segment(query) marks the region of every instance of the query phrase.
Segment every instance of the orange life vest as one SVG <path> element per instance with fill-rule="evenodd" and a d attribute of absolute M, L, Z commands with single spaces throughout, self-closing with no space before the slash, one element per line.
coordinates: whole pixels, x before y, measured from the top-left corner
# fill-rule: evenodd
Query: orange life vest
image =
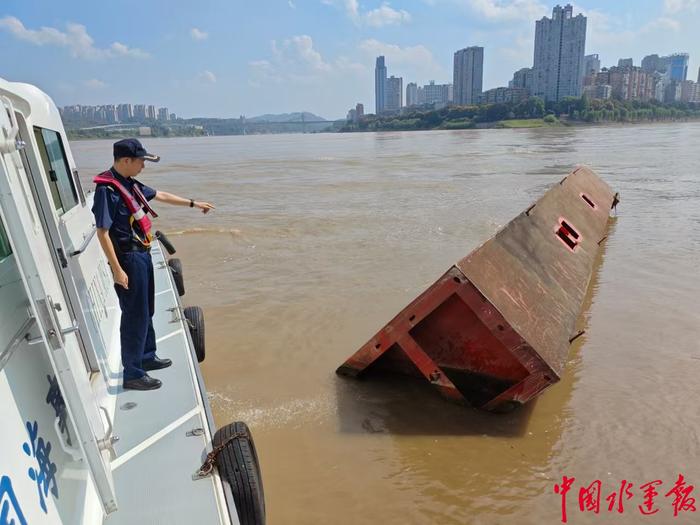
<path fill-rule="evenodd" d="M 131 215 L 130 222 L 134 235 L 140 243 L 147 247 L 151 245 L 153 237 L 151 230 L 152 228 L 152 223 L 148 215 L 149 212 L 155 219 L 158 215 L 155 212 L 149 205 L 147 200 L 140 190 L 137 184 L 132 185 L 133 194 L 122 184 L 114 177 L 111 171 L 106 171 L 95 177 L 93 181 L 97 184 L 107 184 L 116 189 L 127 207 Z M 135 222 L 138 226 L 138 230 L 134 226 Z M 142 235 L 138 234 L 140 229 Z"/>

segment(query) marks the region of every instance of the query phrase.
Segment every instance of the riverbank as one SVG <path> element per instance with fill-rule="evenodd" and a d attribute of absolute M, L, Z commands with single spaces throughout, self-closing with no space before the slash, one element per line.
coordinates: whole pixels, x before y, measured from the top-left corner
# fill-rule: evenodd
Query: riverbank
<path fill-rule="evenodd" d="M 649 101 L 589 100 L 585 97 L 578 98 L 570 97 L 555 103 L 546 103 L 535 96 L 519 102 L 509 102 L 475 106 L 447 106 L 439 109 L 421 108 L 403 108 L 401 113 L 373 115 L 367 115 L 340 128 L 340 132 L 375 131 L 402 131 L 444 129 L 524 128 L 565 125 L 582 125 L 604 123 L 638 123 L 700 120 L 700 104 L 675 102 L 670 104 Z"/>
<path fill-rule="evenodd" d="M 465 107 L 454 106 L 435 111 L 406 113 L 387 116 L 368 115 L 358 122 L 349 122 L 342 126 L 335 122 L 323 130 L 286 129 L 283 134 L 306 133 L 347 133 L 383 131 L 420 131 L 474 129 L 514 129 L 599 126 L 652 124 L 692 122 L 700 122 L 700 107 L 683 108 L 655 106 L 630 111 L 618 109 L 590 109 L 581 111 L 569 108 L 569 113 L 548 113 L 543 116 L 519 116 L 513 110 L 506 111 L 497 104 L 491 106 Z M 142 136 L 137 129 L 108 131 L 104 129 L 66 129 L 70 141 L 109 139 L 116 140 L 137 135 L 146 138 L 166 138 L 185 137 L 281 134 L 272 130 L 239 132 L 220 128 L 214 129 L 199 126 L 195 128 L 182 128 L 164 133 L 159 130 Z M 519 112 L 543 113 L 544 109 L 535 105 L 519 105 L 513 108 Z"/>
<path fill-rule="evenodd" d="M 526 129 L 549 128 L 585 127 L 635 126 L 657 124 L 679 124 L 689 122 L 700 122 L 700 117 L 672 120 L 604 121 L 588 122 L 563 118 L 548 122 L 543 119 L 511 119 L 473 124 L 461 122 L 452 123 L 452 125 L 427 129 L 398 129 L 346 130 L 330 129 L 314 133 L 349 133 L 387 131 L 436 131 L 476 129 Z M 131 137 L 139 134 L 120 133 L 110 134 L 77 134 L 72 130 L 67 130 L 68 137 L 71 142 L 75 142 L 95 140 L 115 140 Z M 141 136 L 142 139 L 157 138 L 172 138 L 218 136 L 236 136 L 242 134 L 235 134 L 207 135 L 202 134 L 192 135 L 159 135 Z M 250 135 L 304 134 L 301 132 L 288 132 L 284 133 L 250 133 Z"/>
<path fill-rule="evenodd" d="M 66 128 L 66 133 L 70 141 L 109 139 L 117 140 L 123 138 L 127 138 L 136 136 L 165 138 L 172 137 L 195 137 L 207 135 L 202 129 L 187 129 L 167 128 L 167 132 L 164 132 L 160 129 L 147 128 L 152 130 L 144 136 L 140 134 L 139 128 L 123 129 L 113 131 L 103 128 L 81 129 L 74 129 Z"/>
<path fill-rule="evenodd" d="M 639 125 L 684 123 L 689 122 L 700 122 L 700 116 L 694 118 L 651 120 L 600 121 L 590 122 L 569 119 L 565 117 L 548 121 L 544 119 L 510 119 L 472 124 L 463 122 L 454 123 L 427 129 L 420 128 L 402 129 L 394 127 L 365 130 L 356 129 L 350 130 L 340 130 L 341 133 L 390 131 L 435 131 L 470 129 L 524 129 L 570 127 L 598 127 L 628 125 L 635 126 Z"/>
<path fill-rule="evenodd" d="M 659 124 L 677 124 L 689 122 L 700 122 L 700 117 L 674 120 L 657 120 L 615 121 L 608 121 L 588 122 L 563 118 L 548 122 L 543 119 L 516 119 L 500 121 L 477 126 L 478 129 L 523 129 L 553 127 L 596 127 L 623 126 L 628 125 L 633 126 Z"/>
<path fill-rule="evenodd" d="M 511 129 L 528 128 L 535 128 L 553 126 L 560 126 L 564 125 L 558 120 L 550 123 L 546 122 L 542 119 L 514 119 L 510 120 L 499 121 L 488 127 L 495 128 L 507 128 Z"/>

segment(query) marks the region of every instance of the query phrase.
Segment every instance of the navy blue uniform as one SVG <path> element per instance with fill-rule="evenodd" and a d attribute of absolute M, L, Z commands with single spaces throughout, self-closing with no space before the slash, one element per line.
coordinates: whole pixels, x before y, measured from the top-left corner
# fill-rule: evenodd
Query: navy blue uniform
<path fill-rule="evenodd" d="M 96 227 L 108 229 L 121 267 L 128 276 L 128 290 L 115 283 L 115 289 L 118 296 L 122 314 L 120 327 L 122 364 L 124 368 L 124 380 L 137 379 L 144 375 L 143 362 L 155 359 L 156 343 L 152 320 L 154 312 L 154 283 L 153 268 L 150 251 L 143 249 L 132 229 L 130 221 L 131 213 L 117 190 L 106 184 L 97 184 L 92 211 L 95 217 Z M 134 185 L 138 185 L 145 198 L 150 201 L 155 197 L 157 191 L 132 178 L 123 177 L 112 168 L 111 172 L 120 183 L 131 192 Z"/>

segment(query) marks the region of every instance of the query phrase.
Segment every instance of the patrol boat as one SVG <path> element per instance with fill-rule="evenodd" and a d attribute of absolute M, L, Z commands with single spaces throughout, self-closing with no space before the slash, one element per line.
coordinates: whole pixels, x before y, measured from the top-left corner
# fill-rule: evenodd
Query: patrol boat
<path fill-rule="evenodd" d="M 34 86 L 0 80 L 0 427 L 0 524 L 149 524 L 153 523 L 262 524 L 265 520 L 263 490 L 254 444 L 245 423 L 237 422 L 216 430 L 198 363 L 204 358 L 204 322 L 200 307 L 183 308 L 180 296 L 185 293 L 180 260 L 168 258 L 175 251 L 163 235 L 152 247 L 156 288 L 155 328 L 159 356 L 173 360 L 173 366 L 153 374 L 164 381 L 161 389 L 145 392 L 122 389 L 119 334 L 120 312 L 111 273 L 97 240 L 91 208 L 93 194 L 83 191 L 58 110 L 50 98 Z"/>

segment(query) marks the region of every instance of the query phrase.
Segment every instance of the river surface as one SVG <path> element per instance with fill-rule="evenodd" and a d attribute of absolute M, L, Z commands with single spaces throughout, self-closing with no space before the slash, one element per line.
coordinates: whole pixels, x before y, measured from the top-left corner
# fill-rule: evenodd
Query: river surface
<path fill-rule="evenodd" d="M 213 137 L 144 140 L 148 149 L 162 156 L 161 164 L 147 166 L 140 180 L 162 190 L 215 203 L 217 211 L 205 216 L 193 209 L 158 206 L 157 227 L 171 233 L 185 270 L 185 303 L 203 306 L 207 323 L 207 357 L 202 366 L 217 424 L 246 420 L 254 435 L 262 467 L 269 524 L 423 524 L 532 524 L 561 522 L 561 497 L 553 491 L 563 476 L 576 478 L 566 498 L 569 523 L 688 523 L 700 521 L 700 512 L 682 512 L 674 519 L 672 487 L 681 473 L 700 503 L 700 123 L 650 125 L 513 130 Z M 573 344 L 563 379 L 526 407 L 508 415 L 489 414 L 445 403 L 429 385 L 411 380 L 359 381 L 335 376 L 335 369 L 436 278 L 527 207 L 579 163 L 591 166 L 622 197 L 580 319 L 587 332 Z M 84 181 L 111 164 L 111 141 L 86 141 L 71 144 Z M 602 481 L 600 514 L 580 511 L 579 487 Z M 642 484 L 657 480 L 656 515 L 641 516 Z M 633 484 L 619 513 L 620 484 L 624 480 Z M 612 513 L 605 498 L 614 492 Z"/>

